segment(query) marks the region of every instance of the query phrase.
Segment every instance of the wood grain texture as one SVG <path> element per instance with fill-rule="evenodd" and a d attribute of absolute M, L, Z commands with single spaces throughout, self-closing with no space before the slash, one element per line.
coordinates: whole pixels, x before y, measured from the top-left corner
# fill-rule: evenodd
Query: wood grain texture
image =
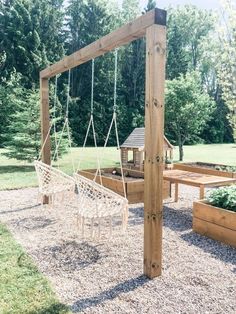
<path fill-rule="evenodd" d="M 235 184 L 236 182 L 236 178 L 231 178 L 219 176 L 216 176 L 208 174 L 204 174 L 193 172 L 182 170 L 175 169 L 173 170 L 165 170 L 163 175 L 165 180 L 167 180 L 171 182 L 172 183 L 178 183 L 193 186 L 200 187 L 200 185 L 209 186 L 222 186 L 226 185 Z"/>
<path fill-rule="evenodd" d="M 144 274 L 151 278 L 161 275 L 162 261 L 162 248 L 163 194 L 163 169 L 164 165 L 163 150 L 164 126 L 164 94 L 165 72 L 166 46 L 166 26 L 154 25 L 147 29 L 146 34 L 146 83 L 145 87 L 146 91 L 145 100 L 145 160 L 144 175 L 145 179 L 144 194 Z"/>
<path fill-rule="evenodd" d="M 194 202 L 193 207 L 193 230 L 200 234 L 222 242 L 230 245 L 236 248 L 236 213 L 213 206 L 212 206 L 205 201 L 197 201 L 199 202 Z"/>
<path fill-rule="evenodd" d="M 126 193 L 129 204 L 144 203 L 144 179 L 136 179 L 134 176 L 133 180 L 129 180 L 125 182 Z M 122 181 L 113 177 L 108 177 L 102 174 L 102 184 L 106 187 L 123 196 L 124 196 L 123 189 L 123 185 Z M 81 170 L 77 172 L 89 179 L 93 180 L 95 175 L 96 169 L 88 169 L 84 170 Z M 163 185 L 163 198 L 169 198 L 170 194 L 170 186 L 169 182 L 165 181 Z M 143 175 L 143 172 L 133 170 L 125 169 L 123 170 L 131 172 L 130 175 L 133 173 L 135 175 Z M 112 173 L 113 168 L 105 168 L 101 169 L 106 173 Z M 96 182 L 101 184 L 99 175 L 96 179 Z M 117 172 L 119 168 L 116 168 Z"/>
<path fill-rule="evenodd" d="M 49 105 L 49 84 L 48 79 L 40 79 L 40 104 L 41 126 L 41 139 L 42 155 L 41 157 L 43 162 L 47 164 L 48 165 L 50 165 L 51 161 L 51 149 L 50 136 L 48 136 L 48 134 L 50 127 Z M 49 203 L 49 199 L 47 196 L 43 196 L 43 204 L 47 204 Z"/>
<path fill-rule="evenodd" d="M 212 206 L 206 202 L 202 201 L 195 201 L 193 205 L 193 216 L 200 219 L 219 225 L 223 227 L 231 229 L 235 231 L 236 231 L 236 213 L 213 206 Z"/>
<path fill-rule="evenodd" d="M 236 247 L 236 231 L 229 229 L 223 227 L 213 223 L 193 217 L 193 230 L 198 233 L 202 235 L 224 243 L 230 245 L 234 247 Z"/>

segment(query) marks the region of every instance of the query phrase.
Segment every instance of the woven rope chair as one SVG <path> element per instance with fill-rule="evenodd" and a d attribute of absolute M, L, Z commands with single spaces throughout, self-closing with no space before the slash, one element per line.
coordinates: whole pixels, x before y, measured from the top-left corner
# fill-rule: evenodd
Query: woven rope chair
<path fill-rule="evenodd" d="M 66 193 L 67 194 L 73 195 L 75 188 L 75 180 L 61 171 L 50 166 L 40 161 L 35 161 L 34 164 L 38 180 L 39 188 L 39 195 L 43 196 L 43 195 L 47 196 L 51 199 L 51 203 L 53 207 L 54 205 L 54 201 L 56 196 L 60 196 L 63 199 Z"/>
<path fill-rule="evenodd" d="M 94 236 L 94 222 L 96 222 L 98 229 L 98 238 L 100 238 L 101 219 L 108 218 L 110 222 L 110 236 L 112 231 L 112 218 L 117 217 L 121 217 L 123 230 L 125 230 L 127 226 L 128 212 L 128 200 L 124 197 L 112 191 L 97 183 L 78 174 L 74 174 L 76 184 L 78 191 L 77 205 L 78 221 L 79 226 L 82 231 L 83 237 L 84 235 L 85 218 L 90 220 L 91 235 Z"/>

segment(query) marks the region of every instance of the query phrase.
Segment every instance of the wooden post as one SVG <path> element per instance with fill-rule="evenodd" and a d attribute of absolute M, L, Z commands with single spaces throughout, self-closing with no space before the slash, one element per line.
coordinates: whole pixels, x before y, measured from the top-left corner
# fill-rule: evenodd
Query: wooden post
<path fill-rule="evenodd" d="M 204 185 L 200 185 L 200 193 L 199 194 L 200 200 L 204 199 L 204 198 L 205 190 L 204 192 L 205 188 Z"/>
<path fill-rule="evenodd" d="M 162 261 L 162 242 L 163 202 L 163 172 L 164 162 L 163 149 L 164 127 L 164 92 L 165 76 L 166 42 L 166 26 L 155 24 L 146 29 L 146 86 L 145 109 L 145 164 L 144 171 L 145 175 L 144 198 L 144 274 L 151 278 L 161 275 Z"/>
<path fill-rule="evenodd" d="M 46 78 L 41 78 L 40 81 L 40 98 L 41 118 L 41 142 L 43 147 L 42 154 L 42 161 L 47 164 L 50 165 L 51 159 L 51 150 L 50 137 L 49 135 L 45 144 L 44 143 L 48 134 L 50 126 L 49 105 L 49 86 L 48 79 Z M 48 197 L 44 196 L 43 199 L 43 203 L 47 205 L 49 201 Z"/>
<path fill-rule="evenodd" d="M 179 187 L 178 183 L 175 183 L 175 202 L 178 202 L 179 188 Z"/>

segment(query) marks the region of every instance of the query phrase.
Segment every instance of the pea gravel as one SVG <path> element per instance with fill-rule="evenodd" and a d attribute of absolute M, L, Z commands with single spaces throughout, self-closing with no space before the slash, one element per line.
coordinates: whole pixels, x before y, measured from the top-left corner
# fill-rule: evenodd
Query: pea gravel
<path fill-rule="evenodd" d="M 192 232 L 192 201 L 198 197 L 198 190 L 190 187 L 180 186 L 180 200 L 177 205 L 170 200 L 165 202 L 164 211 L 163 256 L 163 275 L 151 281 L 142 275 L 143 251 L 143 208 L 141 204 L 130 207 L 129 226 L 126 234 L 121 234 L 119 227 L 115 228 L 112 239 L 98 242 L 82 241 L 78 233 L 74 210 L 60 208 L 54 210 L 40 206 L 37 202 L 37 189 L 33 188 L 0 192 L 0 221 L 7 225 L 17 240 L 33 258 L 37 266 L 50 280 L 58 296 L 62 302 L 71 306 L 72 312 L 79 313 L 156 313 L 199 313 L 236 314 L 236 249 L 199 235 Z"/>

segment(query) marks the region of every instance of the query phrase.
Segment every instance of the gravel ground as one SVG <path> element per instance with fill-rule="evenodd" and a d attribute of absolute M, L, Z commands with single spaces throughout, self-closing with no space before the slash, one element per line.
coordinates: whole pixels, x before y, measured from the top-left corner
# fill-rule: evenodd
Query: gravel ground
<path fill-rule="evenodd" d="M 191 229 L 192 219 L 191 212 L 192 202 L 198 195 L 198 190 L 190 187 L 180 186 L 180 200 L 178 204 L 166 202 L 164 209 L 163 270 L 163 276 L 150 281 L 142 275 L 143 243 L 143 211 L 142 204 L 138 207 L 132 206 L 130 209 L 129 226 L 126 234 L 121 234 L 117 227 L 113 234 L 113 238 L 108 241 L 95 242 L 89 241 L 81 241 L 78 234 L 74 212 L 69 210 L 44 208 L 37 204 L 37 189 L 30 189 L 7 191 L 0 192 L 0 221 L 6 223 L 16 238 L 33 258 L 38 267 L 50 280 L 58 296 L 63 303 L 71 305 L 72 311 L 76 313 L 174 313 L 219 313 L 236 314 L 236 250 L 227 246 L 193 233 Z"/>

